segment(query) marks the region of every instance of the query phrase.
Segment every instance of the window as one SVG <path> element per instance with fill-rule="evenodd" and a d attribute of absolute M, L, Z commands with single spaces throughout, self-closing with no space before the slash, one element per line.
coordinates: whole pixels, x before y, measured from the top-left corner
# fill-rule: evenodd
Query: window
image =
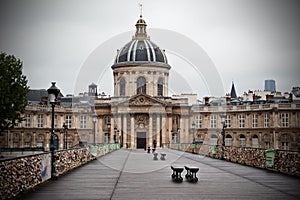
<path fill-rule="evenodd" d="M 72 127 L 72 116 L 70 115 L 66 115 L 65 118 L 65 124 L 66 124 L 68 129 Z"/>
<path fill-rule="evenodd" d="M 232 144 L 232 136 L 228 134 L 227 134 L 225 138 L 225 146 L 231 146 Z"/>
<path fill-rule="evenodd" d="M 126 83 L 124 78 L 121 78 L 120 81 L 120 96 L 125 96 L 125 93 Z"/>
<path fill-rule="evenodd" d="M 270 148 L 270 135 L 269 134 L 265 134 L 263 137 L 264 143 L 266 149 Z"/>
<path fill-rule="evenodd" d="M 281 127 L 289 127 L 289 114 L 287 113 L 281 113 Z"/>
<path fill-rule="evenodd" d="M 39 114 L 38 117 L 38 128 L 42 128 L 44 124 L 44 119 L 42 114 Z"/>
<path fill-rule="evenodd" d="M 162 78 L 159 78 L 157 85 L 157 90 L 158 96 L 163 96 L 163 82 Z"/>
<path fill-rule="evenodd" d="M 218 139 L 216 135 L 214 134 L 212 135 L 211 135 L 210 139 L 211 145 L 217 145 Z"/>
<path fill-rule="evenodd" d="M 137 94 L 146 94 L 146 79 L 143 77 L 139 77 L 137 80 Z"/>
<path fill-rule="evenodd" d="M 56 114 L 54 117 L 54 127 L 57 128 L 58 126 L 58 116 Z"/>
<path fill-rule="evenodd" d="M 216 128 L 217 126 L 217 116 L 215 115 L 211 115 L 210 118 L 210 127 L 212 128 Z"/>
<path fill-rule="evenodd" d="M 230 128 L 231 126 L 231 119 L 230 115 L 226 115 L 225 124 L 227 128 Z"/>
<path fill-rule="evenodd" d="M 241 147 L 245 147 L 246 145 L 246 139 L 244 135 L 242 133 L 239 138 L 240 146 Z"/>
<path fill-rule="evenodd" d="M 252 127 L 254 128 L 258 127 L 258 119 L 256 114 L 253 114 L 252 117 Z"/>
<path fill-rule="evenodd" d="M 87 125 L 86 121 L 87 123 L 86 117 L 87 116 L 83 115 L 81 116 L 80 117 L 80 128 L 85 129 L 86 127 L 86 123 Z"/>
<path fill-rule="evenodd" d="M 284 150 L 289 150 L 289 143 L 291 139 L 289 135 L 287 134 L 282 134 L 280 138 L 281 144 L 281 148 Z"/>
<path fill-rule="evenodd" d="M 179 134 L 177 133 L 172 133 L 172 143 L 179 143 Z"/>
<path fill-rule="evenodd" d="M 37 147 L 43 147 L 44 146 L 43 142 L 37 142 Z"/>
<path fill-rule="evenodd" d="M 173 117 L 173 124 L 177 125 L 178 123 L 178 116 L 176 115 L 174 116 Z"/>
<path fill-rule="evenodd" d="M 106 126 L 108 124 L 110 124 L 110 116 L 105 116 L 104 118 Z M 130 118 L 129 119 L 130 121 Z M 129 123 L 130 123 L 130 122 L 129 121 Z"/>
<path fill-rule="evenodd" d="M 201 115 L 197 115 L 195 118 L 195 128 L 199 128 L 198 129 L 202 127 L 202 120 Z"/>
<path fill-rule="evenodd" d="M 259 146 L 258 140 L 258 136 L 257 135 L 253 135 L 252 140 L 252 147 L 254 148 L 258 148 Z"/>
<path fill-rule="evenodd" d="M 245 126 L 245 118 L 243 114 L 239 115 L 239 126 L 240 128 L 244 128 Z"/>
<path fill-rule="evenodd" d="M 30 124 L 31 118 L 30 114 L 26 114 L 25 119 L 25 127 L 30 127 Z"/>
<path fill-rule="evenodd" d="M 270 115 L 266 114 L 264 116 L 264 127 L 267 128 L 269 127 L 269 116 Z"/>
<path fill-rule="evenodd" d="M 27 148 L 31 147 L 31 142 L 24 142 L 24 147 Z"/>

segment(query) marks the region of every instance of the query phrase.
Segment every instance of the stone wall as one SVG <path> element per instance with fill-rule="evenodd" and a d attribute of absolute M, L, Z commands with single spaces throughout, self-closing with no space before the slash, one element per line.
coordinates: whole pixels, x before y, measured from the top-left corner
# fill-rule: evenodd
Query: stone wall
<path fill-rule="evenodd" d="M 225 147 L 224 156 L 225 160 L 236 163 L 243 164 L 260 168 L 264 168 L 266 169 L 284 173 L 297 176 L 300 176 L 300 152 L 295 151 L 275 150 L 274 161 L 274 165 L 271 167 L 266 167 L 266 149 L 255 148 L 245 147 L 234 147 Z M 191 144 L 171 144 L 170 148 L 187 152 L 199 154 L 208 156 L 217 159 L 221 159 L 222 147 L 220 146 L 204 145 L 196 145 L 194 151 Z"/>
<path fill-rule="evenodd" d="M 51 178 L 51 152 L 47 153 L 37 154 L 29 156 L 21 157 L 12 159 L 0 161 L 0 170 L 1 168 L 0 177 L 0 199 L 8 199 L 13 198 L 25 191 L 30 189 Z M 115 150 L 120 148 L 118 144 L 106 144 L 108 145 L 91 146 L 93 147 L 72 149 L 57 151 L 54 154 L 54 160 L 55 172 L 56 176 L 62 175 L 71 170 L 87 163 L 93 160 L 97 157 L 102 156 Z"/>

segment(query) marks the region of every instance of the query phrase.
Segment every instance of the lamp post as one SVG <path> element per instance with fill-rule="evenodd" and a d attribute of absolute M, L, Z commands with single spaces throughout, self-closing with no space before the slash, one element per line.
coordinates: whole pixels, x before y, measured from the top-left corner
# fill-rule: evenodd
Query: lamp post
<path fill-rule="evenodd" d="M 68 126 L 64 123 L 63 122 L 63 127 L 65 131 L 65 141 L 64 139 L 65 143 L 65 149 L 69 148 L 67 146 L 67 132 Z"/>
<path fill-rule="evenodd" d="M 221 157 L 222 161 L 224 159 L 225 143 L 225 128 L 227 127 L 225 122 L 226 116 L 226 114 L 222 114 L 220 115 L 221 119 L 222 129 L 221 133 L 222 137 L 222 150 Z"/>
<path fill-rule="evenodd" d="M 95 147 L 96 143 L 96 124 L 95 126 L 97 119 L 97 114 L 93 114 L 92 116 L 93 126 L 93 133 L 94 135 L 93 140 L 93 144 Z"/>
<path fill-rule="evenodd" d="M 192 125 L 193 137 L 193 144 L 192 145 L 193 153 L 195 153 L 195 124 L 193 121 Z"/>
<path fill-rule="evenodd" d="M 60 91 L 56 86 L 55 87 L 56 82 L 52 82 L 52 86 L 47 90 L 48 94 L 49 102 L 51 104 L 52 108 L 52 116 L 51 131 L 50 142 L 51 160 L 51 178 L 53 179 L 55 175 L 54 157 L 55 143 L 54 145 L 55 139 L 57 143 L 58 136 L 54 133 L 54 114 L 55 110 L 54 110 L 56 102 L 57 102 L 57 98 Z"/>

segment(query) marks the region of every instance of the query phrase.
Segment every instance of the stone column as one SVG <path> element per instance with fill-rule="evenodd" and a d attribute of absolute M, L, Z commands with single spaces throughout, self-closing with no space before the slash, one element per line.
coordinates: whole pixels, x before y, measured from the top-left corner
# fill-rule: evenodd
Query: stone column
<path fill-rule="evenodd" d="M 161 140 L 162 145 L 166 143 L 166 134 L 168 134 L 166 130 L 168 129 L 170 131 L 167 126 L 166 123 L 166 116 L 164 115 L 162 115 L 162 126 L 161 124 L 162 132 L 162 142 Z"/>
<path fill-rule="evenodd" d="M 36 136 L 36 133 L 34 131 L 33 134 L 33 138 L 32 143 L 33 141 L 32 146 L 35 147 L 37 146 Z"/>
<path fill-rule="evenodd" d="M 126 148 L 127 138 L 127 115 L 126 114 L 122 115 L 124 116 L 123 119 L 123 128 L 122 126 L 123 130 L 122 128 L 123 134 L 123 147 Z"/>
<path fill-rule="evenodd" d="M 153 143 L 152 137 L 153 135 L 153 118 L 152 120 L 153 115 L 149 114 L 149 128 L 148 143 L 148 148 L 150 146 L 151 147 Z"/>
<path fill-rule="evenodd" d="M 97 118 L 98 124 L 98 126 L 96 126 L 96 135 L 98 139 L 96 140 L 100 143 L 103 143 L 104 133 L 102 128 L 103 126 L 103 116 Z"/>
<path fill-rule="evenodd" d="M 135 140 L 136 140 L 135 136 L 134 123 L 134 115 L 131 115 L 131 142 L 130 140 L 131 144 L 131 148 L 135 148 L 136 144 L 135 146 Z"/>
<path fill-rule="evenodd" d="M 161 143 L 160 138 L 161 125 L 160 124 L 160 114 L 157 114 L 156 127 L 157 125 L 156 132 L 156 137 L 157 143 L 157 147 L 158 147 L 162 146 L 159 144 Z"/>
<path fill-rule="evenodd" d="M 114 143 L 114 129 L 115 125 L 114 121 L 114 117 L 111 117 L 110 122 L 111 122 L 110 133 L 110 143 Z"/>
<path fill-rule="evenodd" d="M 119 114 L 117 120 L 117 131 L 116 135 L 117 133 L 116 138 L 117 142 L 121 143 L 121 136 L 122 132 L 121 134 L 122 128 L 122 124 L 121 119 L 122 121 L 121 114 Z"/>
<path fill-rule="evenodd" d="M 21 136 L 21 142 L 20 147 L 23 148 L 24 146 L 24 132 L 21 132 L 20 138 Z"/>
<path fill-rule="evenodd" d="M 171 143 L 172 137 L 172 131 L 171 133 L 172 129 L 172 116 L 170 115 L 168 116 L 167 117 L 168 123 L 166 124 L 168 127 L 168 133 L 165 134 L 169 134 L 170 141 Z"/>

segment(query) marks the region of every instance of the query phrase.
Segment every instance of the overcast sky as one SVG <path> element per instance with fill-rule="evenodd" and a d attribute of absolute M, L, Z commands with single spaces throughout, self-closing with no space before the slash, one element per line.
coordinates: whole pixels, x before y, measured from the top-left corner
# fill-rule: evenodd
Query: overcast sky
<path fill-rule="evenodd" d="M 300 85 L 299 73 L 300 69 L 300 7 L 298 1 L 282 0 L 189 0 L 182 1 L 170 0 L 111 0 L 107 1 L 91 0 L 53 0 L 49 1 L 31 0 L 0 0 L 0 50 L 19 57 L 24 62 L 24 74 L 28 77 L 30 89 L 50 88 L 50 81 L 55 81 L 64 94 L 79 92 L 75 87 L 81 72 L 93 53 L 102 48 L 104 43 L 116 37 L 118 44 L 112 43 L 113 52 L 106 56 L 110 63 L 98 63 L 100 71 L 95 78 L 92 74 L 85 87 L 79 90 L 87 90 L 87 85 L 92 82 L 98 84 L 100 92 L 104 91 L 112 95 L 112 72 L 110 68 L 116 55 L 116 47 L 120 48 L 130 41 L 135 29 L 135 24 L 139 17 L 139 10 L 138 3 L 143 3 L 143 17 L 147 23 L 147 28 L 152 28 L 154 37 L 149 36 L 157 45 L 166 50 L 168 59 L 172 68 L 170 72 L 170 87 L 173 93 L 196 93 L 201 97 L 205 95 L 219 95 L 208 89 L 207 84 L 201 83 L 205 78 L 189 76 L 186 69 L 191 65 L 197 65 L 197 63 L 190 63 L 186 56 L 176 52 L 167 45 L 162 47 L 162 37 L 157 36 L 160 30 L 165 30 L 180 34 L 196 44 L 203 50 L 202 54 L 212 61 L 220 79 L 225 92 L 229 92 L 233 80 L 239 96 L 245 91 L 258 89 L 264 90 L 264 79 L 275 79 L 278 91 L 290 91 L 293 86 Z M 179 84 L 183 82 L 187 84 Z"/>

